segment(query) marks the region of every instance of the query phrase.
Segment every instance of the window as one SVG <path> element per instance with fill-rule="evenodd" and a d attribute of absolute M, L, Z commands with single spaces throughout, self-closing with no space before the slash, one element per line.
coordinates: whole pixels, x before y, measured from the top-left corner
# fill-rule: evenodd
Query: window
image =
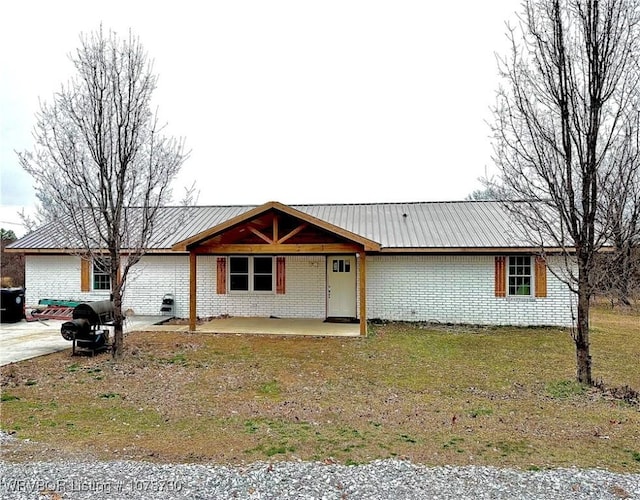
<path fill-rule="evenodd" d="M 253 260 L 254 267 L 253 282 L 253 291 L 272 291 L 273 287 L 273 263 L 271 257 L 254 257 Z"/>
<path fill-rule="evenodd" d="M 509 256 L 508 275 L 508 294 L 511 296 L 531 296 L 532 292 L 532 271 L 531 256 Z"/>
<path fill-rule="evenodd" d="M 111 290 L 111 269 L 110 260 L 107 256 L 106 258 L 93 258 L 93 290 Z"/>
<path fill-rule="evenodd" d="M 345 273 L 349 273 L 350 271 L 350 260 L 346 259 L 334 259 L 332 262 L 332 271 L 334 272 Z"/>
<path fill-rule="evenodd" d="M 262 257 L 233 256 L 229 258 L 229 291 L 246 291 L 269 292 L 273 291 L 273 257 Z"/>

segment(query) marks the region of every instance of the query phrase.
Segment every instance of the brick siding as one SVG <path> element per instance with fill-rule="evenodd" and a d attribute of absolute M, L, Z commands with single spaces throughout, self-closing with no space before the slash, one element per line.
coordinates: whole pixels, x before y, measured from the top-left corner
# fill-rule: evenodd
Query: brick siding
<path fill-rule="evenodd" d="M 367 315 L 369 319 L 376 318 L 391 320 L 416 321 L 428 321 L 448 323 L 570 326 L 572 322 L 573 293 L 548 270 L 547 298 L 519 297 L 496 298 L 494 292 L 494 256 L 417 256 L 368 256 L 367 261 Z M 550 265 L 560 265 L 561 259 L 550 259 Z"/>
<path fill-rule="evenodd" d="M 416 255 L 400 256 L 371 256 L 367 257 L 367 317 L 391 320 L 418 321 L 434 321 L 452 323 L 568 326 L 572 324 L 573 298 L 567 287 L 549 272 L 547 298 L 495 298 L 494 293 L 494 256 L 436 256 Z M 238 293 L 216 294 L 216 256 L 197 256 L 198 276 L 197 313 L 200 317 L 221 315 L 262 317 L 273 316 L 288 318 L 324 318 L 326 313 L 326 260 L 324 256 L 286 256 L 286 294 L 264 293 Z M 189 317 L 189 260 L 187 255 L 147 255 L 131 271 L 127 281 L 123 306 L 138 315 L 159 315 L 162 298 L 167 292 L 174 295 L 176 316 Z M 80 258 L 71 256 L 59 255 L 32 255 L 26 257 L 26 306 L 36 305 L 41 298 L 76 300 L 103 300 L 109 297 L 108 291 L 80 293 Z M 560 259 L 550 261 L 551 265 L 561 265 Z"/>

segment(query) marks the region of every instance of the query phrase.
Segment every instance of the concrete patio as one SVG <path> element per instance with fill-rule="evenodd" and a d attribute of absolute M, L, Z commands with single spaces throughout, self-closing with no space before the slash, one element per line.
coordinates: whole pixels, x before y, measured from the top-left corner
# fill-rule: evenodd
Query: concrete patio
<path fill-rule="evenodd" d="M 338 337 L 360 337 L 359 323 L 341 323 L 325 322 L 319 319 L 248 318 L 233 317 L 226 318 L 216 318 L 207 322 L 197 325 L 196 332 L 203 333 L 234 334 L 257 334 L 315 336 Z M 144 331 L 189 331 L 189 325 L 162 324 L 144 327 Z"/>
<path fill-rule="evenodd" d="M 45 320 L 29 322 L 23 320 L 15 323 L 0 323 L 0 366 L 63 350 L 71 350 L 72 343 L 64 339 L 60 333 L 63 320 Z M 154 324 L 166 318 L 165 316 L 138 316 L 127 318 L 123 326 L 126 333 L 137 330 L 146 330 Z"/>

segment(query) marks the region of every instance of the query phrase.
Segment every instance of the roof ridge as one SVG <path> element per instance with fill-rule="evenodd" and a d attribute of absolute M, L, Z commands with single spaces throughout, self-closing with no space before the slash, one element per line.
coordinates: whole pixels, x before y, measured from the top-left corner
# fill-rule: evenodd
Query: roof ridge
<path fill-rule="evenodd" d="M 425 201 L 405 201 L 383 202 L 355 202 L 341 203 L 337 202 L 321 203 L 287 203 L 277 202 L 284 205 L 291 206 L 305 206 L 309 207 L 314 206 L 369 206 L 392 205 L 399 205 L 452 204 L 478 204 L 501 203 L 505 200 L 427 200 Z M 159 208 L 171 208 L 180 209 L 187 208 L 191 209 L 196 208 L 228 208 L 251 207 L 258 207 L 269 202 L 258 204 L 222 204 L 218 205 L 214 204 L 180 205 L 164 205 Z M 136 205 L 130 205 L 125 208 L 143 208 L 142 206 Z"/>
<path fill-rule="evenodd" d="M 501 202 L 501 200 L 443 200 L 437 201 L 408 201 L 386 202 L 365 202 L 359 203 L 355 202 L 349 203 L 305 203 L 299 204 L 295 203 L 287 205 L 292 206 L 361 206 L 365 205 L 369 206 L 380 205 L 413 205 L 436 204 L 458 204 L 469 203 L 473 204 L 482 203 L 494 203 Z"/>

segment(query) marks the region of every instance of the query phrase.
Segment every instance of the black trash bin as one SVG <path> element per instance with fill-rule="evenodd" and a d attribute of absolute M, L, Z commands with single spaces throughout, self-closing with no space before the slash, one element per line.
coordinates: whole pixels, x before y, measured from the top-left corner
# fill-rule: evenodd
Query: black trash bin
<path fill-rule="evenodd" d="M 25 316 L 25 288 L 1 288 L 0 311 L 0 322 L 7 323 L 21 321 Z"/>

